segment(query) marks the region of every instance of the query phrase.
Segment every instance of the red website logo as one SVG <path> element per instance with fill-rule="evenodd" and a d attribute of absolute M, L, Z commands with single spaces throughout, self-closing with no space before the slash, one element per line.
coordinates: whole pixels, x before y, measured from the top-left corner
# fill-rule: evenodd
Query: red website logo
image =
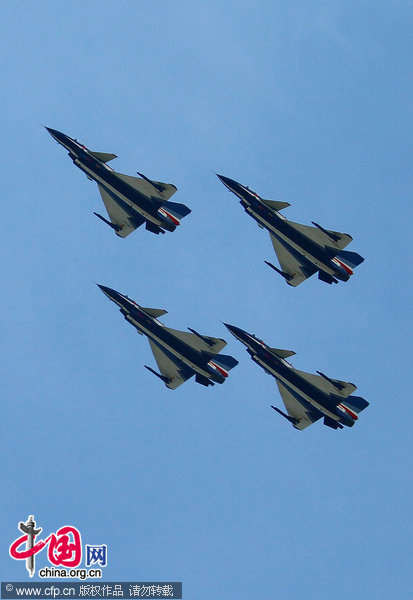
<path fill-rule="evenodd" d="M 35 541 L 42 529 L 36 529 L 36 524 L 31 515 L 26 523 L 20 522 L 19 529 L 25 534 L 13 542 L 8 550 L 11 557 L 17 560 L 26 560 L 26 566 L 31 578 L 34 574 L 35 570 L 35 555 L 48 545 L 48 559 L 51 564 L 70 568 L 74 568 L 80 565 L 82 558 L 82 550 L 81 535 L 77 528 L 70 526 L 61 527 L 56 533 L 51 533 L 46 539 Z M 24 550 L 20 548 L 25 542 L 26 546 Z"/>

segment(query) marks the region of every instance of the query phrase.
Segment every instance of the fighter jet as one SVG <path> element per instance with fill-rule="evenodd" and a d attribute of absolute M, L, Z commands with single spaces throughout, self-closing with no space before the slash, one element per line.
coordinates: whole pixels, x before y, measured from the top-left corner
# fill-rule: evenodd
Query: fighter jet
<path fill-rule="evenodd" d="M 124 238 L 144 223 L 148 231 L 157 234 L 175 230 L 180 223 L 180 219 L 192 212 L 186 205 L 167 201 L 178 190 L 174 185 L 153 181 L 141 173 L 139 178 L 127 175 L 115 171 L 106 164 L 118 156 L 114 154 L 91 151 L 78 141 L 59 131 L 46 127 L 51 136 L 60 144 L 69 151 L 69 156 L 77 167 L 85 173 L 88 179 L 96 182 L 110 220 L 95 212 L 94 214 L 113 229 L 119 237 Z"/>
<path fill-rule="evenodd" d="M 145 368 L 162 380 L 169 389 L 175 389 L 194 375 L 197 383 L 206 386 L 213 386 L 215 382 L 222 384 L 228 376 L 229 371 L 237 365 L 238 361 L 230 355 L 217 355 L 226 345 L 225 340 L 203 335 L 188 327 L 190 333 L 165 327 L 157 318 L 165 314 L 166 310 L 141 306 L 126 296 L 106 286 L 98 285 L 102 292 L 111 300 L 120 307 L 120 311 L 126 320 L 134 326 L 138 333 L 148 337 L 152 352 L 159 368 L 160 374 L 145 364 Z"/>
<path fill-rule="evenodd" d="M 297 430 L 301 431 L 324 416 L 324 425 L 336 429 L 342 429 L 344 425 L 352 427 L 358 418 L 358 414 L 370 404 L 366 400 L 360 397 L 350 395 L 358 388 L 352 383 L 346 382 L 331 378 L 319 371 L 317 375 L 297 370 L 285 359 L 295 354 L 294 351 L 273 348 L 269 346 L 255 336 L 233 325 L 225 324 L 228 330 L 240 341 L 245 345 L 253 361 L 263 368 L 266 373 L 273 376 L 276 380 L 280 393 L 288 414 L 274 406 L 271 407 L 290 422 Z"/>
<path fill-rule="evenodd" d="M 348 280 L 353 273 L 355 267 L 365 260 L 357 253 L 342 250 L 352 241 L 351 235 L 325 229 L 317 223 L 313 222 L 314 227 L 304 225 L 287 220 L 279 211 L 289 206 L 288 202 L 265 200 L 247 187 L 227 177 L 217 175 L 223 184 L 240 199 L 241 204 L 245 210 L 257 223 L 260 227 L 269 230 L 272 243 L 280 264 L 281 270 L 266 260 L 268 265 L 283 277 L 289 285 L 295 287 L 317 272 L 320 280 L 330 284 Z"/>

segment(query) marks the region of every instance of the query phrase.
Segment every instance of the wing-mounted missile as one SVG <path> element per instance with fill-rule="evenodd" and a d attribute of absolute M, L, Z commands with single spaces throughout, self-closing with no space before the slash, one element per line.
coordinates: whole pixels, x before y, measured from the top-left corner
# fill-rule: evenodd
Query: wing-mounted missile
<path fill-rule="evenodd" d="M 271 404 L 271 408 L 272 408 L 278 413 L 291 423 L 296 426 L 299 422 L 299 420 L 292 417 L 288 415 L 278 408 L 272 405 Z"/>
<path fill-rule="evenodd" d="M 338 242 L 340 239 L 340 237 L 334 233 L 324 228 L 316 222 L 312 221 L 312 224 L 319 229 L 331 239 L 335 242 Z"/>
<path fill-rule="evenodd" d="M 121 231 L 122 229 L 123 228 L 119 225 L 112 223 L 106 219 L 106 218 L 99 214 L 95 212 L 94 211 L 94 215 L 95 215 L 113 229 L 117 232 Z"/>
<path fill-rule="evenodd" d="M 169 378 L 158 373 L 153 369 L 150 367 L 146 365 L 144 365 L 145 368 L 160 379 L 166 384 L 170 383 L 172 380 Z"/>
<path fill-rule="evenodd" d="M 293 275 L 292 275 L 281 270 L 268 261 L 264 261 L 265 263 L 282 276 L 287 281 L 289 281 L 293 279 Z"/>
<path fill-rule="evenodd" d="M 195 330 L 189 327 L 188 326 L 188 330 L 202 340 L 207 346 L 212 347 L 215 345 L 213 341 L 207 337 L 199 333 Z"/>
<path fill-rule="evenodd" d="M 136 173 L 141 177 L 157 191 L 160 193 L 161 193 L 166 190 L 165 186 L 153 181 L 147 177 L 143 174 L 139 172 Z"/>
<path fill-rule="evenodd" d="M 329 377 L 323 373 L 319 371 L 316 371 L 318 374 L 336 388 L 337 390 L 341 391 L 346 387 L 343 384 Z"/>

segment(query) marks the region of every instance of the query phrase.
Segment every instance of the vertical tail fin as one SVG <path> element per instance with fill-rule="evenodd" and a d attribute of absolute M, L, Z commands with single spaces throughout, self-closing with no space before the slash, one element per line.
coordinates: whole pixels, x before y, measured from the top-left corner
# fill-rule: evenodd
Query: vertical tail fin
<path fill-rule="evenodd" d="M 345 251 L 343 250 L 338 253 L 335 258 L 339 259 L 341 261 L 346 265 L 352 269 L 353 269 L 364 261 L 364 258 L 358 254 L 354 252 Z"/>
<path fill-rule="evenodd" d="M 217 354 L 215 355 L 211 355 L 211 362 L 218 366 L 221 369 L 228 373 L 232 369 L 240 362 L 230 355 Z"/>
<path fill-rule="evenodd" d="M 358 414 L 359 413 L 369 406 L 369 402 L 364 399 L 364 398 L 350 395 L 352 396 L 350 396 L 344 400 L 342 400 L 341 404 Z"/>
<path fill-rule="evenodd" d="M 165 210 L 170 213 L 179 220 L 188 215 L 192 211 L 186 205 L 178 203 L 168 201 L 163 203 L 161 208 Z"/>

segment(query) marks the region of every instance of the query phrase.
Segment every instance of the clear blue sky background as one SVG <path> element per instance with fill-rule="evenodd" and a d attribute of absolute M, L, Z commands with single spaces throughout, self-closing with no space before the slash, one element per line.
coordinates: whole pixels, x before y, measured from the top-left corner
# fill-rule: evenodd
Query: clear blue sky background
<path fill-rule="evenodd" d="M 18 522 L 32 515 L 47 534 L 66 524 L 78 526 L 85 543 L 109 545 L 105 581 L 183 581 L 186 600 L 258 598 L 295 599 L 411 598 L 412 415 L 410 329 L 412 253 L 412 1 L 217 1 L 148 1 L 0 2 L 2 221 L 2 476 L 0 576 L 3 582 L 29 579 L 24 564 L 8 558 L 8 546 L 19 535 Z M 350 248 L 366 258 L 350 282 L 329 287 L 314 277 L 294 290 L 263 263 L 276 260 L 268 234 L 258 228 L 211 171 L 222 173 L 249 185 L 264 197 L 291 202 L 285 216 L 308 225 L 312 220 L 354 236 Z M 193 209 L 175 233 L 157 237 L 142 229 L 121 241 L 92 212 L 103 210 L 99 193 L 42 127 L 42 123 L 78 138 L 93 150 L 117 153 L 114 168 L 130 175 L 138 171 L 179 187 L 174 199 Z M 223 326 L 220 319 L 254 332 L 273 346 L 296 350 L 295 367 L 355 382 L 370 405 L 354 428 L 335 432 L 319 423 L 300 433 L 270 409 L 270 404 L 282 405 L 274 379 L 265 376 Z M 168 309 L 164 324 L 228 339 L 227 351 L 241 361 L 224 385 L 206 389 L 190 381 L 172 393 L 142 367 L 155 364 L 146 340 L 137 335 L 93 282 L 115 287 L 143 305 Z M 48 565 L 45 552 L 37 556 L 36 567 Z"/>

